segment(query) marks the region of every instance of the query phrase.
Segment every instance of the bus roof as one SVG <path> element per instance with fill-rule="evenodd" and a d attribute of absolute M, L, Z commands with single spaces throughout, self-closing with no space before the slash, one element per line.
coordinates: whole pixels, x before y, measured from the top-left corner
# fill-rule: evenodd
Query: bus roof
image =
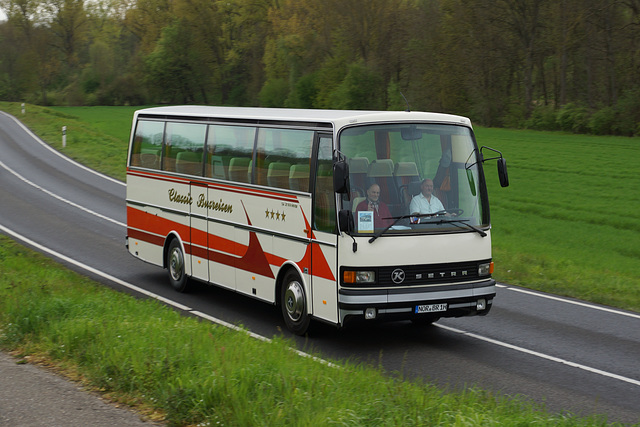
<path fill-rule="evenodd" d="M 397 121 L 403 122 L 416 121 L 427 122 L 450 123 L 471 127 L 470 119 L 460 116 L 440 113 L 393 111 L 338 110 L 304 109 L 270 108 L 240 107 L 198 106 L 190 105 L 183 105 L 181 106 L 168 106 L 148 108 L 136 111 L 136 115 L 179 116 L 197 118 L 207 118 L 238 119 L 256 121 L 274 121 L 331 122 L 337 129 L 349 124 Z"/>

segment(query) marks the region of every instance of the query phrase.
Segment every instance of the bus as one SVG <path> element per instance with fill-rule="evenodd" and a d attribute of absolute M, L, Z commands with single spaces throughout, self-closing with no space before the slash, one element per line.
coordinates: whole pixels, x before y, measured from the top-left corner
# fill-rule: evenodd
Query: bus
<path fill-rule="evenodd" d="M 443 317 L 485 315 L 490 311 L 496 291 L 492 271 L 490 214 L 483 162 L 497 160 L 500 184 L 507 187 L 506 161 L 498 150 L 477 146 L 470 119 L 454 115 L 408 111 L 353 111 L 190 106 L 165 106 L 138 110 L 134 113 L 127 164 L 127 249 L 134 257 L 167 269 L 171 286 L 182 293 L 195 280 L 225 288 L 272 304 L 280 308 L 287 328 L 295 334 L 305 335 L 312 320 L 341 327 L 354 319 L 363 319 L 363 326 L 378 320 L 408 320 L 427 325 Z M 422 212 L 413 205 L 421 197 L 436 204 L 436 210 Z"/>

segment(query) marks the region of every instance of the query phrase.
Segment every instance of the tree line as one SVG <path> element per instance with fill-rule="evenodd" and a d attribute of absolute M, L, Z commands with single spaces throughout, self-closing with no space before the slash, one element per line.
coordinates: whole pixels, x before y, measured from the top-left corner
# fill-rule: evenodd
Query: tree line
<path fill-rule="evenodd" d="M 640 133 L 640 0 L 0 0 L 8 19 L 0 24 L 0 99 L 51 105 L 134 105 L 168 103 L 188 103 L 245 106 L 364 109 L 406 109 L 447 112 L 465 115 L 482 125 L 555 129 L 602 134 L 634 135 Z"/>

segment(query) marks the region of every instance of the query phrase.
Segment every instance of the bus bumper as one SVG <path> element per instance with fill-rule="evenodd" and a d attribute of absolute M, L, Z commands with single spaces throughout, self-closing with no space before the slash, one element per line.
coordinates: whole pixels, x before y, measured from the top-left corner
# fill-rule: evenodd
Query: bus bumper
<path fill-rule="evenodd" d="M 375 289 L 341 289 L 338 296 L 341 325 L 352 318 L 360 318 L 370 320 L 415 320 L 428 317 L 435 319 L 442 317 L 457 317 L 488 314 L 492 306 L 493 299 L 496 293 L 495 280 L 490 279 L 482 281 L 462 284 L 442 285 L 430 287 L 377 290 Z"/>

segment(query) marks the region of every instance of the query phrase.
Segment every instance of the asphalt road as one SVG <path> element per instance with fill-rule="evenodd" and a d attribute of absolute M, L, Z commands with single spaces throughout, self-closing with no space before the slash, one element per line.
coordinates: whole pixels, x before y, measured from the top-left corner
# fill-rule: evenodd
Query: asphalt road
<path fill-rule="evenodd" d="M 136 413 L 125 407 L 119 407 L 104 400 L 98 395 L 84 389 L 56 374 L 36 365 L 27 363 L 4 354 L 0 353 L 0 426 L 15 427 L 112 427 L 116 426 L 139 427 L 151 427 L 159 424 L 144 420 Z"/>
<path fill-rule="evenodd" d="M 640 424 L 640 315 L 501 284 L 491 313 L 485 317 L 440 320 L 435 326 L 418 328 L 406 322 L 377 325 L 365 324 L 339 330 L 319 325 L 309 339 L 294 337 L 302 350 L 311 349 L 330 359 L 346 359 L 381 364 L 387 371 L 411 378 L 422 378 L 451 389 L 474 386 L 497 393 L 528 399 L 555 413 L 586 415 L 601 414 L 609 421 Z M 137 295 L 159 298 L 179 309 L 217 321 L 240 324 L 257 334 L 267 337 L 288 333 L 275 307 L 217 288 L 198 284 L 189 294 L 177 294 L 170 289 L 165 271 L 132 258 L 125 249 L 125 186 L 73 163 L 47 147 L 12 117 L 0 113 L 0 231 L 111 287 Z"/>

